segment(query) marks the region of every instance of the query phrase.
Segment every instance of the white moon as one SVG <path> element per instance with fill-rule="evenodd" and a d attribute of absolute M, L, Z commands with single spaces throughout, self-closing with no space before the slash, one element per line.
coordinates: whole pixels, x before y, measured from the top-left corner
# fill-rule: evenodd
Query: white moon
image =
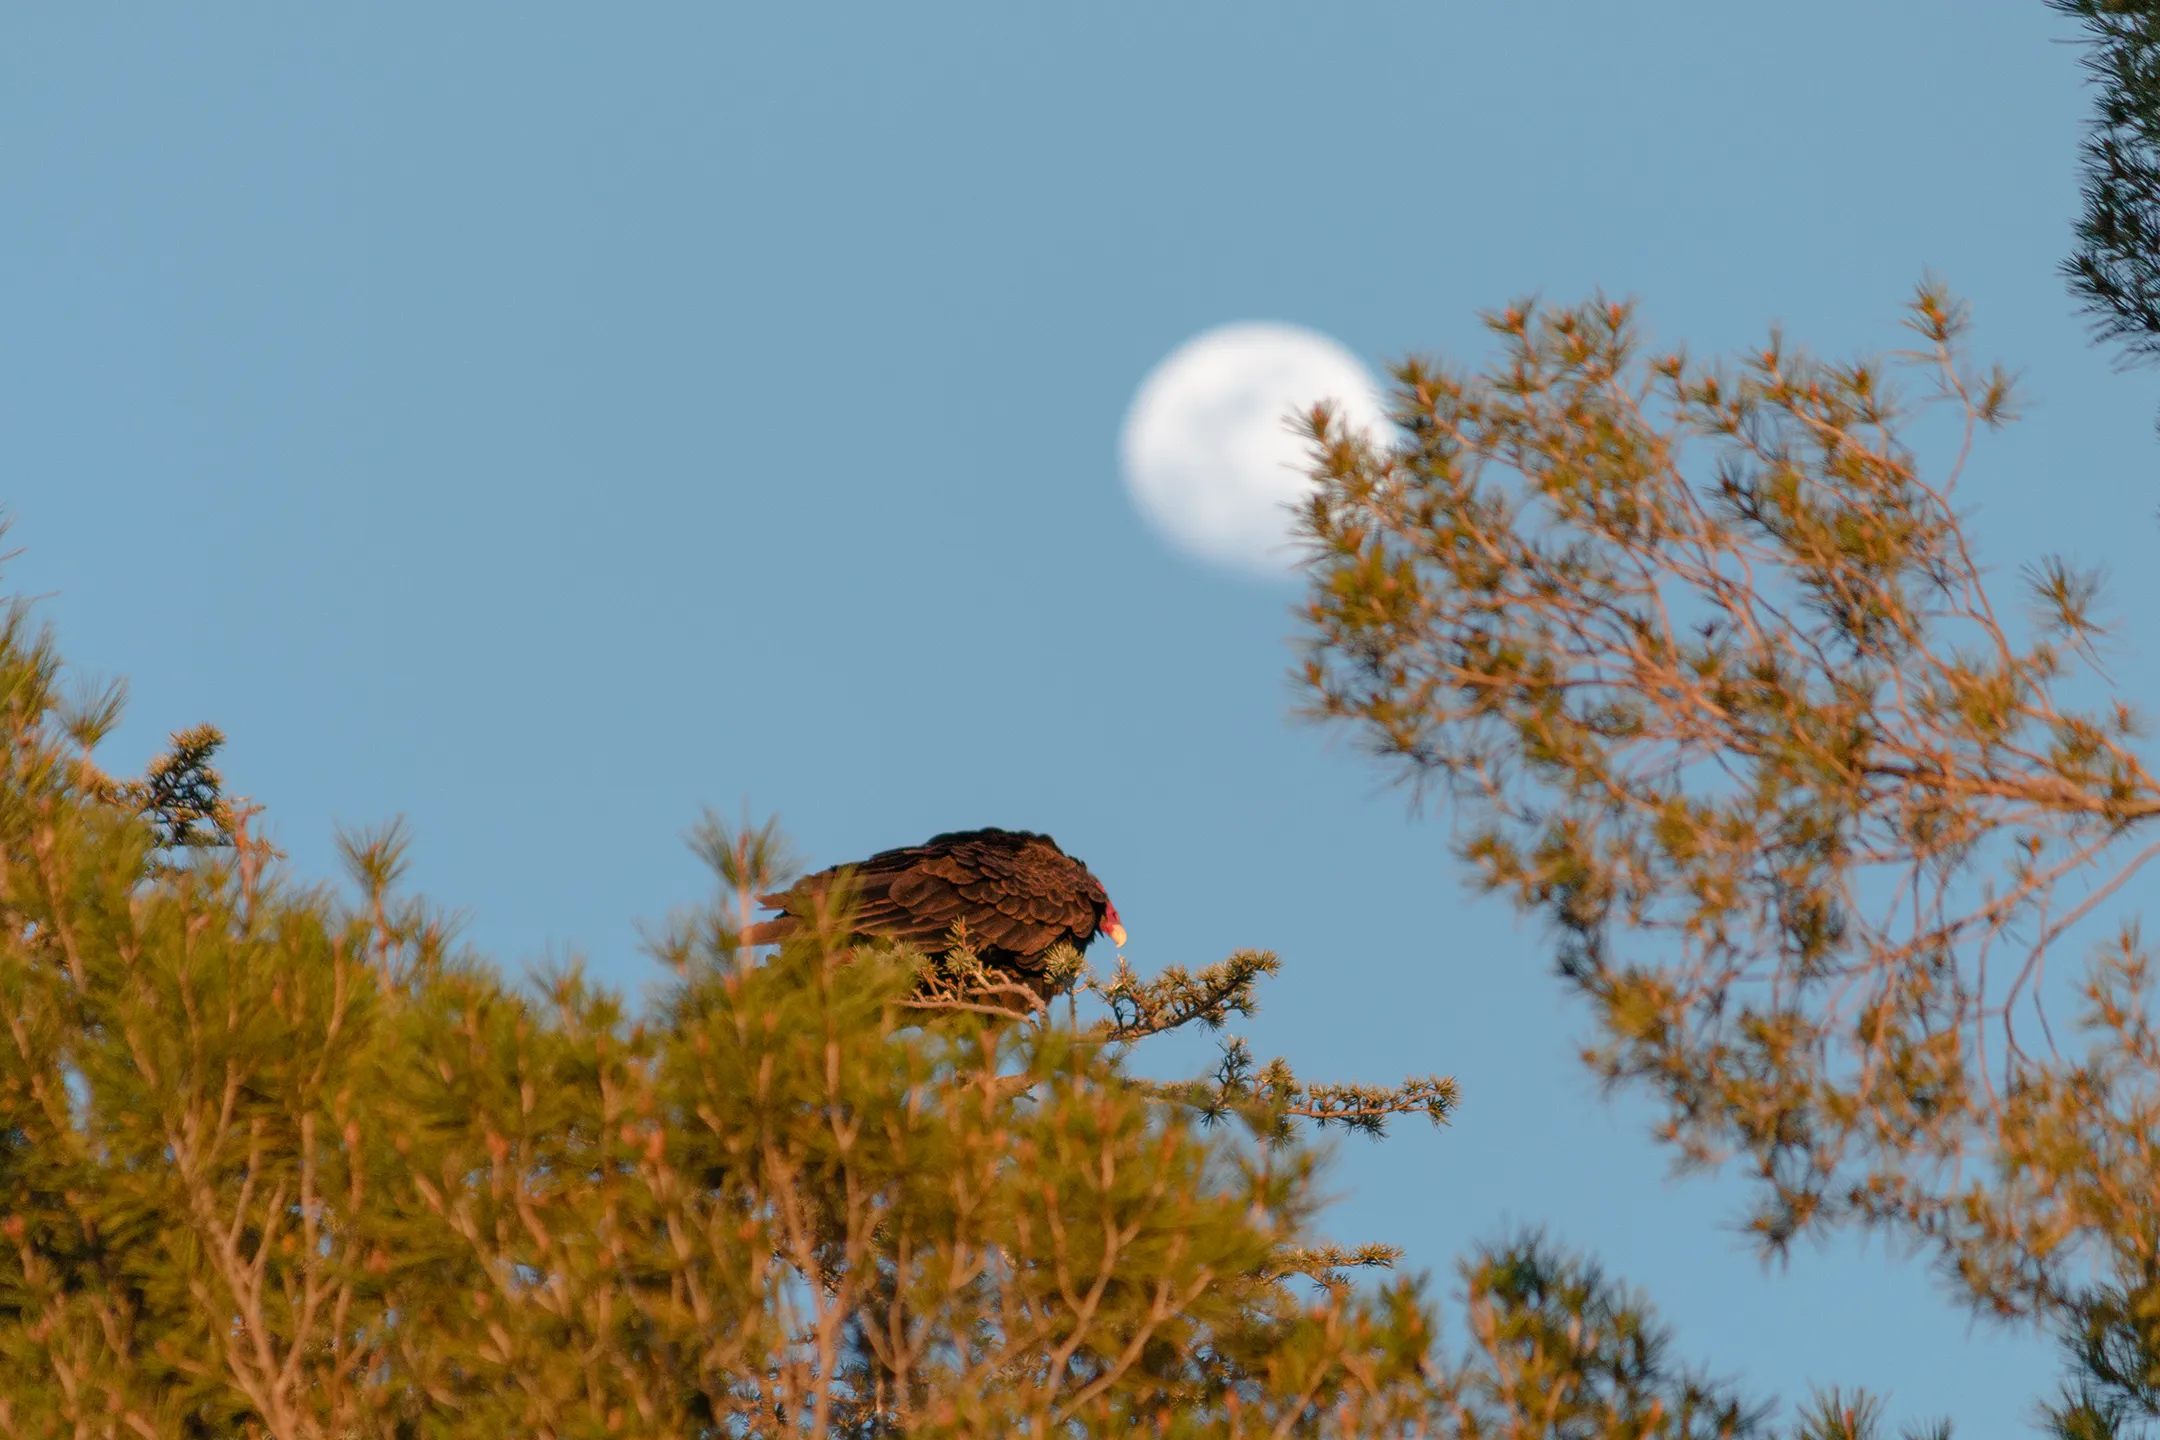
<path fill-rule="evenodd" d="M 1385 415 L 1372 376 L 1353 354 L 1326 335 L 1279 323 L 1238 323 L 1210 329 L 1179 346 L 1144 379 L 1125 418 L 1119 450 L 1128 487 L 1141 512 L 1172 542 L 1204 560 L 1249 573 L 1281 577 L 1297 558 L 1291 542 L 1293 510 L 1313 489 L 1306 471 L 1308 441 L 1293 428 L 1294 417 L 1321 400 L 1333 401 L 1341 417 L 1379 439 L 1386 431 Z"/>

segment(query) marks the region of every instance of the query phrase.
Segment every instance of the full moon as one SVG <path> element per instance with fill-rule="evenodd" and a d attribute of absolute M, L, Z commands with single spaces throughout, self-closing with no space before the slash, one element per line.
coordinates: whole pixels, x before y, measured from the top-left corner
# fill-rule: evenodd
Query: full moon
<path fill-rule="evenodd" d="M 1308 329 L 1279 323 L 1238 323 L 1210 329 L 1174 349 L 1142 382 L 1125 419 L 1119 447 L 1129 493 L 1145 517 L 1175 545 L 1208 562 L 1251 574 L 1281 577 L 1296 561 L 1291 539 L 1293 511 L 1313 490 L 1306 472 L 1308 441 L 1293 426 L 1317 401 L 1332 401 L 1341 417 L 1379 439 L 1387 425 L 1373 377 L 1356 357 L 1336 341 Z"/>

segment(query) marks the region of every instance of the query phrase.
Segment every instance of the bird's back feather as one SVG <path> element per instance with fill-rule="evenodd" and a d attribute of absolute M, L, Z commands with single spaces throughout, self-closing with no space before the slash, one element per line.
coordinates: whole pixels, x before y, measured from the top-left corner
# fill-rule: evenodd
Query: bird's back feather
<path fill-rule="evenodd" d="M 804 933 L 833 901 L 853 890 L 847 933 L 903 942 L 932 953 L 948 946 L 957 923 L 984 964 L 1022 972 L 1039 971 L 1048 952 L 1062 941 L 1083 949 L 1097 932 L 1108 904 L 1104 889 L 1083 864 L 1064 853 L 1048 836 L 994 829 L 939 834 L 923 844 L 885 851 L 853 865 L 836 866 L 807 877 L 783 893 L 759 897 L 760 903 L 782 913 L 745 931 L 748 944 L 774 943 Z"/>

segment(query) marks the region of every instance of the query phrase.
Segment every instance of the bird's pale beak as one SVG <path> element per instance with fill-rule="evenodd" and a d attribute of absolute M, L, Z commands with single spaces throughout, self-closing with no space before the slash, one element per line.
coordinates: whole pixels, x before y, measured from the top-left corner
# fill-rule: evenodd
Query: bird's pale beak
<path fill-rule="evenodd" d="M 1126 942 L 1127 932 L 1121 923 L 1112 922 L 1106 931 L 1114 946 L 1121 949 Z"/>

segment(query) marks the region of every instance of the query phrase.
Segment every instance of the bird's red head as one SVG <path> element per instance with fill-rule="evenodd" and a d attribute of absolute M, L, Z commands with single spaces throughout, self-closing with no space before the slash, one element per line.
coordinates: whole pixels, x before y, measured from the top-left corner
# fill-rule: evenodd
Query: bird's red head
<path fill-rule="evenodd" d="M 1106 900 L 1104 913 L 1098 925 L 1098 933 L 1109 937 L 1114 946 L 1122 948 L 1126 941 L 1126 931 L 1121 922 L 1115 906 Z"/>

